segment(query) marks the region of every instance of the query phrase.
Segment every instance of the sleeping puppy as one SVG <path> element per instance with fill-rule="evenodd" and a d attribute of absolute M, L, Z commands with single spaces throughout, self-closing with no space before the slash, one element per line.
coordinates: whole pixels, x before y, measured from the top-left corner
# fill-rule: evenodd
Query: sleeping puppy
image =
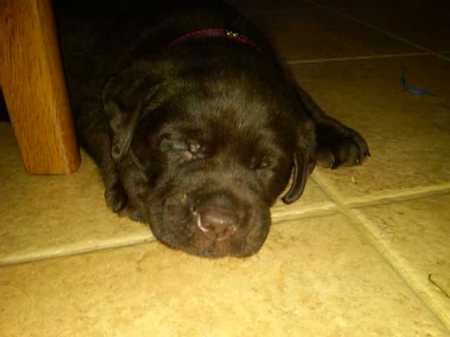
<path fill-rule="evenodd" d="M 358 133 L 326 115 L 294 81 L 278 59 L 270 44 L 256 28 L 232 8 L 217 1 L 189 1 L 189 6 L 181 3 L 161 9 L 157 16 L 154 1 L 148 9 L 140 3 L 116 2 L 93 8 L 92 4 L 83 8 L 79 1 L 73 9 L 66 4 L 59 12 L 61 39 L 66 73 L 80 142 L 98 164 L 104 181 L 106 202 L 113 212 L 124 212 L 132 219 L 148 223 L 154 235 L 167 246 L 201 256 L 217 257 L 229 255 L 243 257 L 256 253 L 264 243 L 270 228 L 270 208 L 283 191 L 282 200 L 289 205 L 301 196 L 308 178 L 317 162 L 329 168 L 361 164 L 369 153 L 367 144 Z"/>

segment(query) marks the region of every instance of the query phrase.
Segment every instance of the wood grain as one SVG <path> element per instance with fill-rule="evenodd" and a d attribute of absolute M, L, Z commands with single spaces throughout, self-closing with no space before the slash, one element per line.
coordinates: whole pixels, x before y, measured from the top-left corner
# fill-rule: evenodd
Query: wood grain
<path fill-rule="evenodd" d="M 18 142 L 26 170 L 31 173 L 38 174 L 54 174 L 74 172 L 80 165 L 80 156 L 76 142 L 68 98 L 62 70 L 52 10 L 50 0 L 0 0 L 0 82 L 16 138 Z"/>

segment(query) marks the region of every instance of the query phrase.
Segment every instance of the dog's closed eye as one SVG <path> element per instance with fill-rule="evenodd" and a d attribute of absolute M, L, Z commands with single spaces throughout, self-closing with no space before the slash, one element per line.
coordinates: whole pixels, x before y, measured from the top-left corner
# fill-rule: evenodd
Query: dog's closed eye
<path fill-rule="evenodd" d="M 171 153 L 177 155 L 182 159 L 185 160 L 202 159 L 206 157 L 205 150 L 204 146 L 201 145 L 199 141 L 191 139 L 186 139 L 179 137 L 174 137 L 168 134 L 162 136 L 160 143 L 160 149 L 162 152 Z"/>
<path fill-rule="evenodd" d="M 176 151 L 188 151 L 189 149 L 188 144 L 182 138 L 178 139 L 174 138 L 169 135 L 164 135 L 161 140 L 159 145 L 160 149 L 163 152 Z"/>
<path fill-rule="evenodd" d="M 250 169 L 255 170 L 259 170 L 269 168 L 271 165 L 271 159 L 266 155 L 262 156 L 253 156 L 250 161 L 250 166 L 249 164 Z"/>

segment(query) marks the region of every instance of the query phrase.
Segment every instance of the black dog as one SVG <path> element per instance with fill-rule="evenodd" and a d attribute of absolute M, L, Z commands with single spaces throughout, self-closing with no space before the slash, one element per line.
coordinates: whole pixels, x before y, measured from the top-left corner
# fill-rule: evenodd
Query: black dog
<path fill-rule="evenodd" d="M 155 12 L 155 6 L 129 5 L 109 2 L 97 10 L 88 5 L 79 11 L 65 7 L 61 13 L 61 31 L 65 65 L 80 141 L 100 167 L 105 186 L 105 201 L 114 212 L 124 211 L 133 219 L 149 223 L 154 235 L 168 246 L 201 256 L 248 256 L 258 251 L 265 240 L 270 226 L 270 208 L 292 179 L 289 188 L 282 198 L 285 203 L 291 203 L 301 196 L 308 176 L 317 162 L 329 167 L 360 164 L 369 153 L 367 144 L 358 133 L 326 115 L 294 81 L 279 61 L 269 43 L 256 28 L 232 8 L 216 1 L 186 1 L 190 6 L 179 4 L 158 16 L 147 14 Z"/>

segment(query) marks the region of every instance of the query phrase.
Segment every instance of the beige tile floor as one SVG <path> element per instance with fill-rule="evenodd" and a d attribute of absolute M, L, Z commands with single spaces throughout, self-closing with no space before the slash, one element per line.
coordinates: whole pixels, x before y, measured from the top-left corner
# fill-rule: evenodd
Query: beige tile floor
<path fill-rule="evenodd" d="M 331 11 L 306 3 L 299 3 L 296 8 L 290 11 L 281 11 L 268 14 L 264 11 L 255 13 L 252 17 L 274 41 L 276 47 L 287 60 L 300 60 L 305 61 L 310 59 L 352 57 L 364 55 L 365 56 L 416 53 L 420 51 L 405 43 L 400 43 L 361 24 L 337 15 Z M 300 48 L 305 44 L 311 48 Z"/>
<path fill-rule="evenodd" d="M 290 207 L 277 203 L 273 210 L 274 226 L 261 253 L 248 259 L 201 259 L 168 249 L 155 241 L 146 226 L 112 215 L 104 205 L 101 183 L 93 163 L 85 155 L 81 170 L 72 176 L 44 177 L 26 176 L 11 129 L 6 123 L 0 124 L 0 337 L 53 336 L 196 336 L 232 337 L 323 336 L 331 337 L 374 336 L 450 336 L 450 66 L 447 42 L 436 33 L 423 41 L 421 33 L 406 29 L 414 17 L 406 18 L 401 30 L 386 24 L 387 2 L 375 13 L 367 10 L 374 1 L 355 2 L 319 1 L 327 7 L 299 1 L 261 2 L 238 3 L 266 29 L 271 29 L 275 41 L 299 81 L 328 112 L 361 131 L 371 146 L 372 157 L 361 167 L 334 171 L 316 170 L 301 200 Z M 402 90 L 398 81 L 403 68 L 412 84 L 433 90 L 434 96 L 414 96 Z M 436 15 L 436 27 L 446 26 Z M 398 2 L 395 11 L 408 5 Z"/>
<path fill-rule="evenodd" d="M 354 0 L 312 0 L 312 2 L 328 6 L 332 9 L 337 9 L 343 14 L 347 14 L 358 22 L 360 20 L 366 23 L 395 35 L 406 40 L 420 48 L 428 49 L 440 52 L 450 48 L 450 27 L 448 23 L 450 20 L 450 12 L 447 0 L 435 0 L 431 1 L 423 0 L 366 0 L 362 1 Z"/>

